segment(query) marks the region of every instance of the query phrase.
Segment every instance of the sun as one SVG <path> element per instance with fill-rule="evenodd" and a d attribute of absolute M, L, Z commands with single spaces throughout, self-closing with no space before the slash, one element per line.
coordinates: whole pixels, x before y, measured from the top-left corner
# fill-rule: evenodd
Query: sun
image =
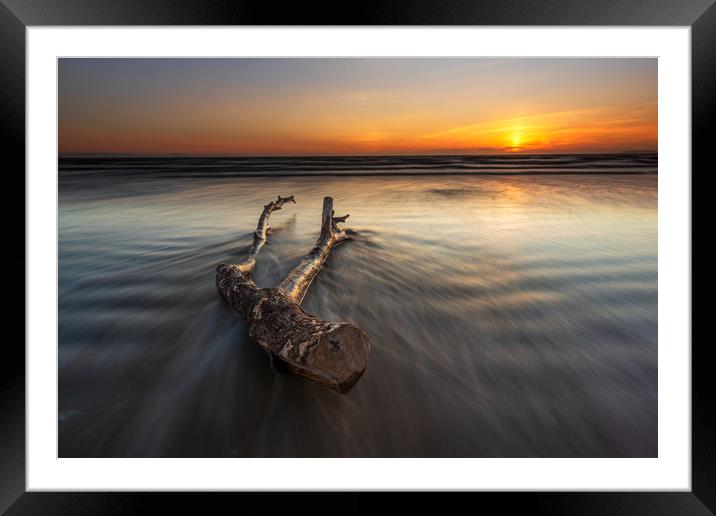
<path fill-rule="evenodd" d="M 520 148 L 522 144 L 523 140 L 523 135 L 521 131 L 519 130 L 513 130 L 510 136 L 511 149 L 516 150 Z"/>

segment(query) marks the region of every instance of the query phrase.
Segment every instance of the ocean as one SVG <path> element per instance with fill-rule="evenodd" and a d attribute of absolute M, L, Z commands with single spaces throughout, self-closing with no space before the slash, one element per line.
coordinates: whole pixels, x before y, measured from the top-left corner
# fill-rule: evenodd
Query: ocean
<path fill-rule="evenodd" d="M 655 457 L 657 453 L 657 156 L 653 152 L 608 155 L 212 158 L 168 157 L 76 157 L 59 159 L 59 377 L 59 457 Z M 352 239 L 335 248 L 302 303 L 304 309 L 326 320 L 354 322 L 372 338 L 372 349 L 365 374 L 347 396 L 273 370 L 266 355 L 247 336 L 245 324 L 221 299 L 214 286 L 215 265 L 240 261 L 249 246 L 263 205 L 279 196 L 295 195 L 296 202 L 272 214 L 269 244 L 260 252 L 254 278 L 259 287 L 272 287 L 312 248 L 320 229 L 322 197 L 332 195 L 337 215 L 348 213 Z"/>

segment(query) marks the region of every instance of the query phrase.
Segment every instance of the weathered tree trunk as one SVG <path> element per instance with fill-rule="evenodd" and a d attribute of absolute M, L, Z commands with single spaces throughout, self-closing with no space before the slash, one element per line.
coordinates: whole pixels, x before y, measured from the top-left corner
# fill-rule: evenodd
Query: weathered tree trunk
<path fill-rule="evenodd" d="M 238 264 L 222 264 L 217 267 L 216 284 L 222 296 L 247 322 L 250 337 L 270 354 L 275 364 L 288 371 L 340 392 L 346 392 L 354 386 L 365 370 L 370 346 L 370 339 L 364 332 L 352 324 L 323 321 L 305 312 L 299 305 L 334 245 L 346 239 L 346 233 L 337 227 L 338 223 L 344 222 L 348 216 L 334 217 L 332 197 L 324 197 L 321 232 L 315 246 L 304 258 L 275 288 L 263 289 L 257 287 L 249 276 L 255 265 L 255 258 L 267 238 L 269 216 L 273 211 L 280 210 L 285 202 L 295 202 L 292 196 L 285 198 L 279 196 L 278 200 L 266 205 L 260 217 L 252 245 L 245 260 Z"/>

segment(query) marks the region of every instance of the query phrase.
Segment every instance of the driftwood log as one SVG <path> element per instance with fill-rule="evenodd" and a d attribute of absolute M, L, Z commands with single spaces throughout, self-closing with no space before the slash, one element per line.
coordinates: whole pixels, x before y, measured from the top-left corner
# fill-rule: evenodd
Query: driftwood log
<path fill-rule="evenodd" d="M 221 295 L 247 322 L 249 336 L 268 352 L 276 369 L 295 374 L 342 393 L 348 392 L 362 375 L 367 365 L 370 341 L 366 333 L 352 324 L 324 321 L 304 311 L 300 305 L 308 289 L 334 246 L 348 238 L 344 230 L 338 228 L 349 216 L 335 217 L 333 209 L 333 198 L 324 197 L 320 235 L 314 247 L 290 273 L 274 288 L 258 288 L 250 277 L 256 263 L 256 256 L 267 240 L 270 215 L 289 202 L 295 203 L 294 197 L 280 197 L 266 205 L 261 213 L 251 246 L 245 259 L 239 264 L 221 264 L 217 267 L 216 286 Z"/>

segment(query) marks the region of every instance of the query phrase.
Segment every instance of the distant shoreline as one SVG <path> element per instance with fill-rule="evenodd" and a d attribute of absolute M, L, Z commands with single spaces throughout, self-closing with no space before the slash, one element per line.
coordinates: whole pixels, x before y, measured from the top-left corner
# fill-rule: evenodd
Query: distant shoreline
<path fill-rule="evenodd" d="M 609 176 L 626 175 L 658 176 L 658 171 L 604 171 L 600 172 L 590 171 L 581 172 L 577 171 L 511 172 L 470 172 L 397 172 L 388 171 L 384 172 L 346 173 L 325 172 L 293 173 L 282 172 L 257 174 L 256 173 L 234 174 L 229 173 L 225 174 L 180 174 L 164 173 L 160 174 L 161 178 L 174 179 L 219 179 L 242 178 L 314 177 L 386 177 L 391 176 L 395 177 L 446 176 L 573 176 Z"/>
<path fill-rule="evenodd" d="M 457 156 L 307 157 L 221 158 L 176 157 L 116 158 L 67 158 L 59 160 L 58 167 L 61 174 L 67 176 L 75 173 L 78 177 L 97 176 L 149 175 L 167 178 L 298 177 L 400 176 L 456 175 L 521 175 L 658 174 L 658 155 L 654 153 L 631 153 L 624 154 Z"/>

